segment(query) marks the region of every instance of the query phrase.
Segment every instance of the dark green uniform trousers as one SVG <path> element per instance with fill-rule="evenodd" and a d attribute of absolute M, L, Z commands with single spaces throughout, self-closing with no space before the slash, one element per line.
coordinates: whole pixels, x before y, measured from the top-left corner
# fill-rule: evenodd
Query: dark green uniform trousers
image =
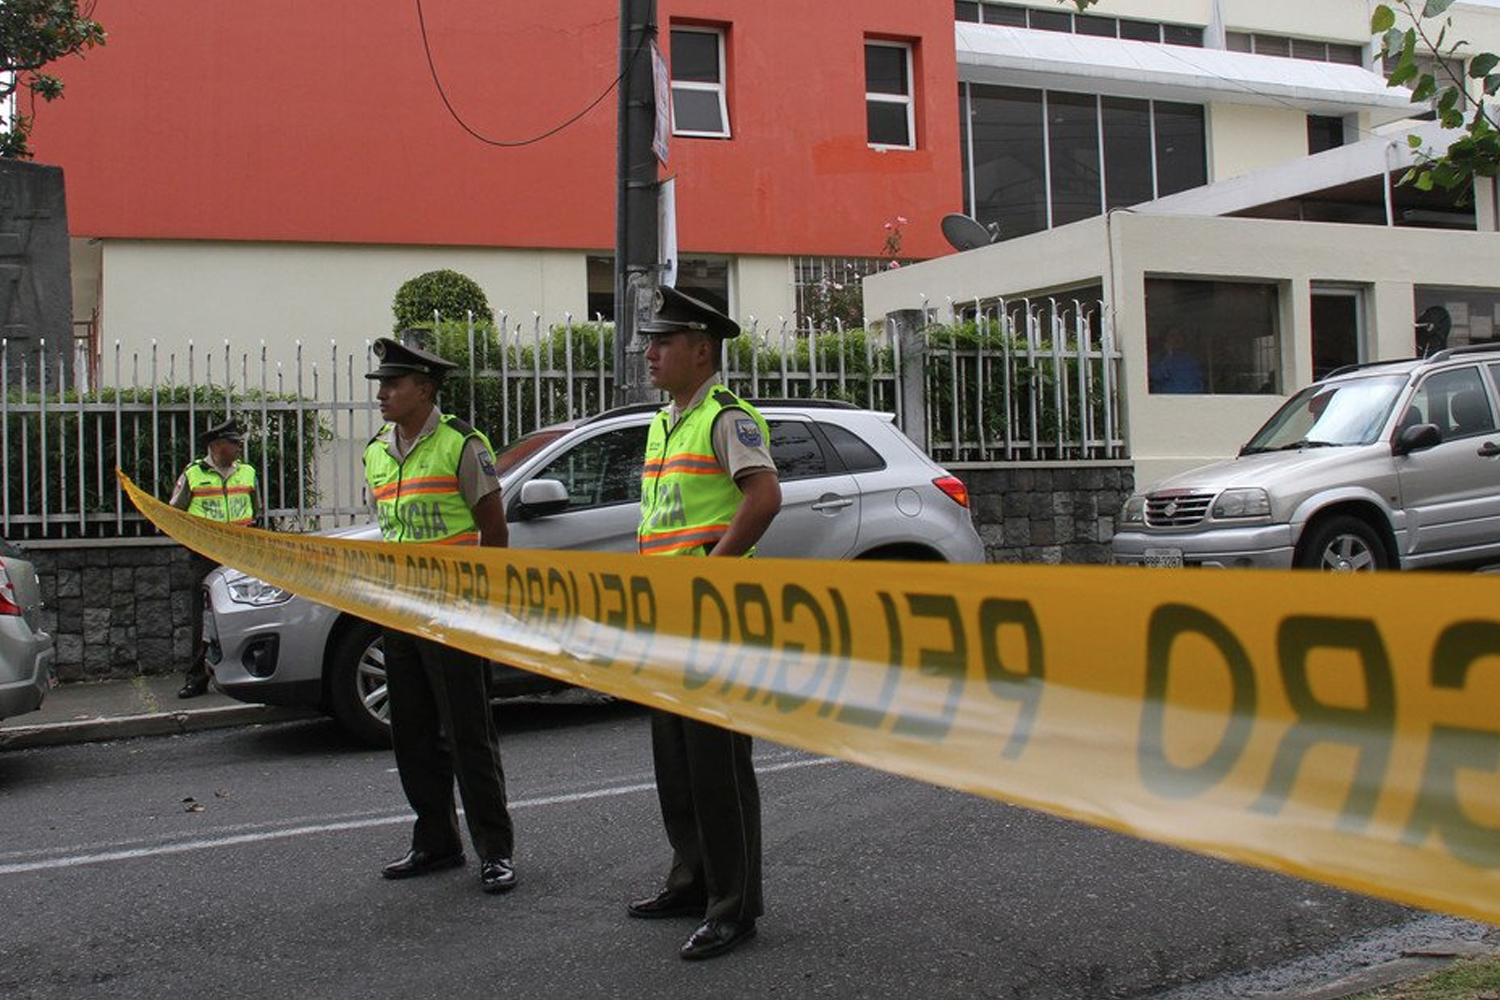
<path fill-rule="evenodd" d="M 709 724 L 658 711 L 652 713 L 652 744 L 657 787 L 666 831 L 675 856 L 665 887 L 674 892 L 706 898 L 705 918 L 743 921 L 757 919 L 763 912 L 760 798 L 751 758 L 752 738 Z"/>
<path fill-rule="evenodd" d="M 508 810 L 504 777 L 490 701 L 487 664 L 478 656 L 392 630 L 383 632 L 394 753 L 402 786 L 417 817 L 412 838 L 412 849 L 441 854 L 462 851 L 453 791 L 456 777 L 473 846 L 481 860 L 513 857 L 513 826 Z"/>

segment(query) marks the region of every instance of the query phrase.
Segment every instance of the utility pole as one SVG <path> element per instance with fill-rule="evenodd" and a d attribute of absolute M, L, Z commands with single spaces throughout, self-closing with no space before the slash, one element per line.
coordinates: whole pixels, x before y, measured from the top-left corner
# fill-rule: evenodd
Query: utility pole
<path fill-rule="evenodd" d="M 656 121 L 650 42 L 656 37 L 655 0 L 620 0 L 620 78 L 617 141 L 617 225 L 615 255 L 615 403 L 620 404 L 657 400 L 658 394 L 647 379 L 643 345 L 637 344 L 635 334 L 639 320 L 650 313 L 657 282 L 658 252 L 658 165 L 651 145 Z"/>

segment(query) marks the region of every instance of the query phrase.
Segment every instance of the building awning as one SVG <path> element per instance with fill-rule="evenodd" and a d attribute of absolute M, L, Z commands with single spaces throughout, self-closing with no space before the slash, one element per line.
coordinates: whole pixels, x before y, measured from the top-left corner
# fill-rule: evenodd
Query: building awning
<path fill-rule="evenodd" d="M 1228 51 L 961 22 L 954 31 L 960 81 L 1197 103 L 1219 102 L 1293 108 L 1319 115 L 1343 115 L 1368 112 L 1376 125 L 1411 116 L 1410 91 L 1389 87 L 1382 76 L 1364 67 Z"/>

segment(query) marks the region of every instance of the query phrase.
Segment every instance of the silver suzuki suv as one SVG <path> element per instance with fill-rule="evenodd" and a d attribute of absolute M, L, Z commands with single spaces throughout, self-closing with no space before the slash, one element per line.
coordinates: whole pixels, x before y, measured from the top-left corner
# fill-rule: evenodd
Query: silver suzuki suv
<path fill-rule="evenodd" d="M 1340 571 L 1434 568 L 1473 568 L 1500 561 L 1500 434 L 1495 423 L 1500 401 L 1500 343 L 1446 349 L 1424 359 L 1372 363 L 1338 370 L 1294 395 L 1260 428 L 1235 458 L 1175 475 L 1130 498 L 1120 513 L 1112 543 L 1112 562 L 1147 566 L 1298 567 Z"/>

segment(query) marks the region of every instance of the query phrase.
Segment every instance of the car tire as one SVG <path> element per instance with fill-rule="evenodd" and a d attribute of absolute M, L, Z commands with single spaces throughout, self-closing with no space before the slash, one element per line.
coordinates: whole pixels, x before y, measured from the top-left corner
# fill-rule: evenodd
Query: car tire
<path fill-rule="evenodd" d="M 1299 567 L 1334 572 L 1370 572 L 1392 568 L 1384 542 L 1364 520 L 1348 515 L 1337 515 L 1314 522 L 1305 534 L 1298 549 L 1296 562 Z"/>
<path fill-rule="evenodd" d="M 348 624 L 333 646 L 325 668 L 329 674 L 328 695 L 331 712 L 348 732 L 361 742 L 380 747 L 389 747 L 391 742 L 382 632 L 378 626 L 364 620 L 346 619 Z"/>

